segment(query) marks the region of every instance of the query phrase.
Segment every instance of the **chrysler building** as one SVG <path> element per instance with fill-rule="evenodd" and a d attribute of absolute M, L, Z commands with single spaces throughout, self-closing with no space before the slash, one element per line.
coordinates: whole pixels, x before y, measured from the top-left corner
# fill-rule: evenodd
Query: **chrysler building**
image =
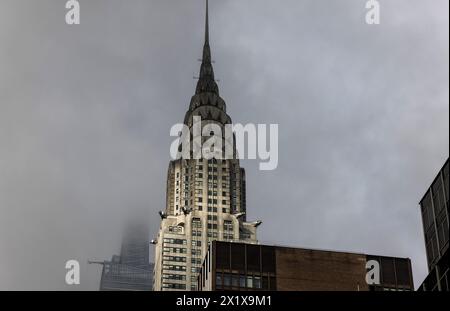
<path fill-rule="evenodd" d="M 197 277 L 209 244 L 212 240 L 250 243 L 254 244 L 258 243 L 256 233 L 260 221 L 248 222 L 246 216 L 246 194 L 245 171 L 240 165 L 234 146 L 234 154 L 233 159 L 207 159 L 200 157 L 181 158 L 170 162 L 167 175 L 166 206 L 165 211 L 160 211 L 161 223 L 157 239 L 153 241 L 155 245 L 155 264 L 153 289 L 157 291 L 180 290 L 197 290 Z M 214 124 L 219 126 L 223 129 L 226 125 L 233 123 L 226 111 L 226 104 L 219 94 L 219 89 L 214 76 L 209 39 L 209 21 L 208 0 L 206 2 L 205 39 L 200 73 L 195 93 L 191 101 L 183 123 L 192 130 L 195 118 L 201 117 L 202 125 Z M 202 143 L 206 138 L 201 137 Z"/>

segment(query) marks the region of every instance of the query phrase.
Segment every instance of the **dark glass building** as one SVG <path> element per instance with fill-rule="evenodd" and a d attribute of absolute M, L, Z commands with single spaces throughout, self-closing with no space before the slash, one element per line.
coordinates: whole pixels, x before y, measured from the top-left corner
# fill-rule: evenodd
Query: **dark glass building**
<path fill-rule="evenodd" d="M 414 291 L 413 279 L 410 260 L 406 258 L 399 258 L 340 252 L 284 247 L 214 241 L 210 245 L 198 279 L 198 289 L 205 291 L 385 291 Z M 375 265 L 377 266 L 376 270 L 371 270 Z M 373 277 L 368 279 L 368 275 Z"/>
<path fill-rule="evenodd" d="M 153 283 L 153 270 L 154 266 L 148 262 L 149 258 L 149 243 L 134 243 L 132 244 L 124 244 L 122 247 L 121 256 L 114 255 L 111 261 L 103 262 L 102 278 L 101 276 L 100 289 L 102 291 L 151 291 Z"/>
<path fill-rule="evenodd" d="M 100 291 L 151 291 L 153 284 L 153 275 L 154 265 L 149 262 L 149 251 L 148 232 L 146 226 L 135 226 L 129 227 L 122 244 L 120 256 L 114 255 L 110 261 L 98 262 L 92 262 L 103 265 L 100 287 Z"/>
<path fill-rule="evenodd" d="M 423 227 L 425 238 L 425 243 L 429 274 L 418 290 L 427 291 L 449 291 L 449 279 L 448 275 L 449 267 L 448 263 L 449 259 L 448 251 L 449 245 L 449 161 L 448 159 L 420 202 L 420 206 L 421 210 Z"/>

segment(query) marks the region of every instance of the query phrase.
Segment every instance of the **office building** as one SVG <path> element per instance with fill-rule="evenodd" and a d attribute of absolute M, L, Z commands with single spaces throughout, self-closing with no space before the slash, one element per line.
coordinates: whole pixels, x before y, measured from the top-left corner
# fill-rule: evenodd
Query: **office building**
<path fill-rule="evenodd" d="M 425 291 L 449 291 L 449 257 L 448 253 L 449 245 L 449 161 L 448 159 L 438 174 L 420 202 L 422 218 L 423 229 L 425 237 L 425 245 L 429 274 L 418 290 Z"/>
<path fill-rule="evenodd" d="M 198 281 L 198 288 L 202 291 L 410 291 L 414 290 L 413 278 L 410 259 L 352 253 L 273 246 L 214 241 L 210 246 L 203 262 Z"/>
<path fill-rule="evenodd" d="M 122 242 L 120 255 L 114 255 L 110 261 L 98 262 L 90 262 L 103 265 L 100 285 L 100 291 L 151 291 L 153 283 L 153 275 L 154 265 L 149 262 L 149 247 L 148 234 L 146 226 L 129 227 Z"/>
<path fill-rule="evenodd" d="M 208 248 L 208 243 L 215 240 L 236 241 L 251 243 L 257 243 L 256 231 L 261 221 L 248 222 L 246 213 L 245 186 L 245 170 L 241 167 L 233 145 L 233 158 L 225 160 L 213 158 L 208 160 L 203 157 L 184 157 L 170 162 L 167 177 L 166 204 L 165 211 L 160 212 L 161 223 L 157 238 L 153 241 L 155 248 L 154 291 L 172 291 L 197 290 L 197 278 L 204 257 Z M 219 96 L 219 89 L 214 76 L 209 39 L 209 22 L 208 1 L 206 1 L 205 39 L 201 67 L 195 94 L 192 98 L 183 123 L 192 130 L 194 126 L 194 117 L 201 117 L 202 125 L 216 125 L 225 133 L 224 127 L 233 123 L 227 112 L 225 101 Z M 206 137 L 199 137 L 201 143 L 205 142 Z"/>

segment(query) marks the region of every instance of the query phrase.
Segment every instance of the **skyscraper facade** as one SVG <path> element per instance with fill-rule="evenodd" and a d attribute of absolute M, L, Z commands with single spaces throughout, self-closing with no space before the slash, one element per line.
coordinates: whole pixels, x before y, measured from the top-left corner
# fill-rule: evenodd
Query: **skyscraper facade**
<path fill-rule="evenodd" d="M 121 249 L 120 256 L 114 255 L 110 261 L 98 262 L 91 262 L 103 265 L 100 287 L 100 291 L 148 291 L 152 290 L 153 280 L 153 264 L 149 263 L 149 244 L 147 231 L 142 226 L 130 228 L 123 241 Z"/>
<path fill-rule="evenodd" d="M 449 256 L 448 254 L 449 246 L 449 161 L 448 158 L 445 164 L 420 202 L 422 217 L 423 228 L 425 236 L 425 243 L 429 273 L 428 277 L 424 281 L 419 290 L 432 291 L 438 290 L 445 291 L 449 291 Z"/>
<path fill-rule="evenodd" d="M 153 264 L 147 262 L 146 264 L 137 264 L 134 262 L 129 262 L 130 256 L 129 258 L 126 253 L 121 256 L 114 255 L 111 261 L 106 261 L 101 263 L 103 266 L 100 284 L 100 291 L 151 291 L 153 282 L 152 278 L 153 276 Z M 149 249 L 148 244 L 144 244 L 138 245 L 136 244 L 127 246 L 127 251 L 133 251 L 132 257 L 134 261 L 139 257 L 139 262 L 143 257 L 140 255 L 148 254 Z"/>
<path fill-rule="evenodd" d="M 160 212 L 161 223 L 157 239 L 154 241 L 155 251 L 154 290 L 197 290 L 197 277 L 210 242 L 215 240 L 224 241 L 237 241 L 247 243 L 257 243 L 256 231 L 261 222 L 248 222 L 246 218 L 245 181 L 245 170 L 241 167 L 233 144 L 234 158 L 229 159 L 183 156 L 179 160 L 170 161 L 167 178 L 166 207 L 165 212 Z M 214 76 L 209 39 L 209 18 L 208 1 L 206 0 L 205 39 L 200 73 L 195 93 L 191 101 L 183 123 L 192 131 L 195 124 L 194 118 L 201 118 L 202 129 L 210 125 L 215 125 L 221 128 L 223 134 L 225 125 L 232 124 L 232 120 L 227 113 L 225 101 L 219 96 L 219 89 Z M 207 137 L 198 137 L 203 145 Z M 223 146 L 227 143 L 222 134 Z"/>

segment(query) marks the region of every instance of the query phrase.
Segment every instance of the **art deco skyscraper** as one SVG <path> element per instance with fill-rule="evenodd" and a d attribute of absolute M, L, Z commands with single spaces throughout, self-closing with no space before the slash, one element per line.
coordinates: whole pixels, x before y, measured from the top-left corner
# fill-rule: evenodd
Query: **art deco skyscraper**
<path fill-rule="evenodd" d="M 261 222 L 247 222 L 246 218 L 245 181 L 245 171 L 240 166 L 234 147 L 234 158 L 229 160 L 215 159 L 191 159 L 182 158 L 170 162 L 168 169 L 166 207 L 165 212 L 159 212 L 162 219 L 157 239 L 153 242 L 156 244 L 155 254 L 154 290 L 197 290 L 197 276 L 210 242 L 214 240 L 225 241 L 237 241 L 247 243 L 257 243 L 256 230 Z M 214 77 L 209 40 L 208 0 L 206 0 L 205 40 L 199 78 L 195 94 L 192 98 L 189 109 L 186 114 L 184 122 L 192 131 L 194 124 L 194 117 L 201 117 L 203 127 L 209 124 L 215 124 L 221 127 L 223 134 L 225 125 L 233 123 L 226 111 L 226 104 L 219 94 L 219 89 Z"/>

